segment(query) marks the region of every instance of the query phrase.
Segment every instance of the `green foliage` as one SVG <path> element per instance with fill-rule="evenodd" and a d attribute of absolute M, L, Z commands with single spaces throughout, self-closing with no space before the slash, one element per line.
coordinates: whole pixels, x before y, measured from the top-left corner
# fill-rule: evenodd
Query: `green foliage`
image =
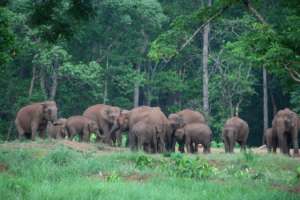
<path fill-rule="evenodd" d="M 197 179 L 206 179 L 213 175 L 214 168 L 205 160 L 203 159 L 198 158 L 200 157 L 193 158 L 176 153 L 171 155 L 171 161 L 168 167 L 168 171 L 171 176 L 172 176 Z"/>
<path fill-rule="evenodd" d="M 139 154 L 141 155 L 138 155 L 135 162 L 135 166 L 136 168 L 143 169 L 143 168 L 151 166 L 153 163 L 153 162 L 152 158 L 143 154 Z"/>
<path fill-rule="evenodd" d="M 114 171 L 112 171 L 112 173 L 106 177 L 106 181 L 109 182 L 116 182 L 120 181 L 120 176 Z"/>

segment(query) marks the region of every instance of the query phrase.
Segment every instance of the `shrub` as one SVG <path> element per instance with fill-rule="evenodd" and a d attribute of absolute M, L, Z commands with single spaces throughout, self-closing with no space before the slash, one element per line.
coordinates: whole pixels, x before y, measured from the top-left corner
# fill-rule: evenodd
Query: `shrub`
<path fill-rule="evenodd" d="M 213 173 L 213 167 L 205 160 L 198 158 L 200 157 L 192 158 L 179 153 L 177 154 L 172 154 L 171 157 L 171 162 L 169 163 L 168 170 L 169 174 L 174 176 L 181 177 L 199 179 L 204 179 L 210 177 Z"/>
<path fill-rule="evenodd" d="M 64 147 L 60 147 L 52 151 L 47 155 L 45 159 L 50 161 L 59 166 L 64 166 L 69 164 L 75 160 L 76 160 L 77 156 L 76 156 L 74 151 L 71 150 Z"/>
<path fill-rule="evenodd" d="M 106 181 L 111 182 L 116 182 L 120 181 L 120 177 L 117 173 L 116 171 L 112 171 L 112 173 L 108 176 L 106 177 Z"/>
<path fill-rule="evenodd" d="M 149 166 L 153 163 L 153 159 L 150 157 L 143 154 L 139 155 L 138 155 L 135 161 L 135 167 L 141 169 Z"/>

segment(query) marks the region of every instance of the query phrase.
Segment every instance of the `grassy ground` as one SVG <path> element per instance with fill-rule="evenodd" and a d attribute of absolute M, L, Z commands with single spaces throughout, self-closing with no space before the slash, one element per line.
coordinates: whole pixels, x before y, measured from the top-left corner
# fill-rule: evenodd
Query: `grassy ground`
<path fill-rule="evenodd" d="M 270 199 L 275 200 L 300 199 L 300 160 L 279 155 L 271 155 L 259 153 L 252 151 L 230 155 L 225 154 L 217 150 L 209 155 L 197 154 L 199 155 L 183 155 L 178 153 L 161 155 L 148 155 L 141 153 L 133 153 L 121 148 L 116 149 L 106 146 L 63 141 L 56 142 L 47 140 L 34 142 L 14 142 L 0 144 L 0 199 L 28 199 L 32 200 L 49 199 L 129 199 L 182 199 L 225 199 L 229 200 L 234 199 Z"/>

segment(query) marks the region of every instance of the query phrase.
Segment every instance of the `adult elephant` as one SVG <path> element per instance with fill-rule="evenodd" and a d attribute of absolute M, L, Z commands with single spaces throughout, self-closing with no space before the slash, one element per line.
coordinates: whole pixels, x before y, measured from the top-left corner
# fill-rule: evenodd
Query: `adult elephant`
<path fill-rule="evenodd" d="M 299 156 L 298 137 L 298 117 L 296 113 L 287 108 L 284 109 L 279 111 L 278 111 L 274 118 L 272 122 L 272 128 L 273 132 L 277 137 L 280 150 L 283 154 L 290 154 L 289 152 L 290 148 L 289 147 L 291 143 L 294 149 L 294 155 Z"/>
<path fill-rule="evenodd" d="M 38 131 L 44 139 L 46 135 L 45 132 L 47 125 L 48 121 L 53 122 L 57 119 L 57 107 L 55 101 L 45 101 L 43 102 L 35 103 L 28 105 L 24 107 L 19 110 L 16 116 L 15 122 L 18 133 L 19 139 L 21 139 L 25 136 L 30 136 L 33 141 Z"/>
<path fill-rule="evenodd" d="M 79 140 L 82 141 L 89 142 L 91 132 L 92 133 L 97 133 L 95 134 L 99 137 L 101 137 L 98 127 L 95 121 L 89 119 L 83 116 L 73 116 L 69 118 L 68 118 L 65 126 L 68 136 L 69 139 L 73 139 L 76 134 L 80 135 L 79 136 Z"/>
<path fill-rule="evenodd" d="M 153 127 L 156 131 L 157 145 L 158 143 L 157 151 L 162 152 L 166 151 L 165 150 L 165 143 L 166 137 L 170 128 L 168 119 L 166 117 L 159 107 L 140 106 L 142 107 L 133 108 L 132 110 L 124 112 L 121 113 L 111 130 L 112 133 L 117 131 L 124 130 L 122 131 L 128 130 L 128 134 L 129 146 L 134 151 L 137 147 L 137 139 L 133 133 L 133 128 L 137 123 L 142 122 L 146 123 L 148 126 Z"/>
<path fill-rule="evenodd" d="M 171 128 L 171 131 L 168 136 L 167 149 L 174 152 L 175 150 L 175 146 L 176 142 L 175 135 L 176 130 L 182 128 L 187 124 L 200 123 L 206 124 L 206 122 L 205 118 L 203 114 L 197 111 L 194 111 L 189 109 L 185 109 L 176 113 L 173 113 L 168 116 L 169 123 Z"/>
<path fill-rule="evenodd" d="M 87 108 L 82 115 L 96 122 L 98 126 L 99 131 L 101 132 L 104 137 L 103 139 L 104 143 L 110 144 L 111 146 L 112 142 L 110 132 L 111 129 L 113 125 L 116 121 L 122 110 L 118 107 L 102 104 L 97 104 Z M 97 137 L 97 141 L 101 138 Z"/>
<path fill-rule="evenodd" d="M 188 154 L 189 153 L 194 153 L 198 152 L 198 144 L 202 144 L 203 146 L 203 152 L 206 153 L 210 153 L 210 147 L 212 135 L 212 132 L 208 125 L 207 125 L 203 123 L 192 123 L 186 125 L 182 128 L 176 130 L 175 135 L 176 139 L 179 144 L 179 149 L 183 154 L 184 152 L 184 145 L 186 146 Z"/>
<path fill-rule="evenodd" d="M 48 137 L 50 137 L 54 139 L 58 139 L 65 138 L 67 135 L 65 128 L 66 123 L 67 119 L 63 118 L 59 118 L 59 119 L 55 121 L 52 123 L 48 123 L 46 131 L 48 135 Z"/>
<path fill-rule="evenodd" d="M 233 153 L 234 151 L 235 142 L 238 142 L 241 148 L 241 150 L 245 150 L 249 132 L 249 128 L 247 122 L 238 117 L 233 117 L 229 119 L 228 119 L 225 124 L 224 126 L 222 135 L 225 147 L 225 152 L 228 153 Z"/>
<path fill-rule="evenodd" d="M 275 135 L 272 128 L 269 128 L 265 131 L 264 136 L 264 143 L 266 143 L 267 149 L 269 153 L 273 150 L 273 153 L 276 153 L 276 150 L 278 146 L 278 141 L 276 133 Z"/>

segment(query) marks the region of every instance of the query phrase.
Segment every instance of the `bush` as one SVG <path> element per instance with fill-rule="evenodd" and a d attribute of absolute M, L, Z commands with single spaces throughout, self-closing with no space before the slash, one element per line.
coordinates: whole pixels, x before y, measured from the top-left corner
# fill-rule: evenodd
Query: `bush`
<path fill-rule="evenodd" d="M 153 161 L 154 160 L 150 157 L 143 154 L 139 155 L 138 155 L 135 161 L 135 167 L 141 169 L 142 169 L 151 165 L 152 165 Z"/>
<path fill-rule="evenodd" d="M 198 158 L 200 157 L 192 158 L 179 153 L 177 154 L 172 154 L 171 157 L 171 162 L 169 163 L 168 170 L 169 174 L 178 177 L 190 178 L 199 179 L 205 179 L 209 177 L 213 174 L 214 168 L 205 160 Z"/>
<path fill-rule="evenodd" d="M 60 147 L 52 151 L 47 155 L 45 159 L 50 161 L 59 166 L 64 166 L 69 164 L 75 160 L 76 160 L 77 156 L 76 157 L 75 152 L 64 147 Z"/>

